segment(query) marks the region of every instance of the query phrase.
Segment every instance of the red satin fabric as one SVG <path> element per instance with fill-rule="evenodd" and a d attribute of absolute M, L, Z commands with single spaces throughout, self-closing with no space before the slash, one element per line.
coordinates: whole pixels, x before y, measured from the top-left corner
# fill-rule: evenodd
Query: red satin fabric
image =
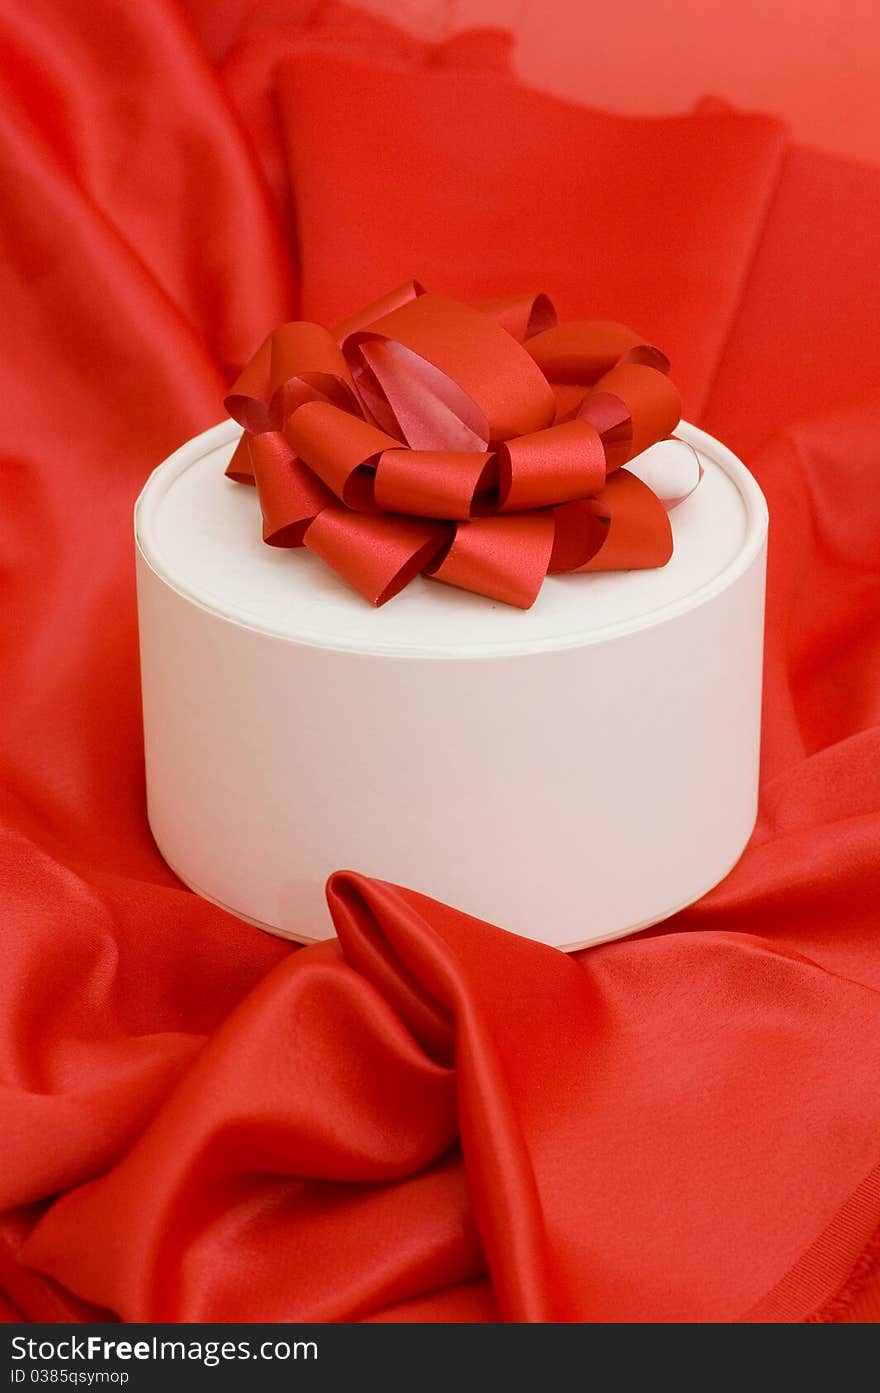
<path fill-rule="evenodd" d="M 880 298 L 871 232 L 880 216 L 880 174 L 791 148 L 775 123 L 730 112 L 651 121 L 616 119 L 522 90 L 499 66 L 499 45 L 435 51 L 383 28 L 340 38 L 340 11 L 305 31 L 312 6 L 267 8 L 262 32 L 245 4 L 200 5 L 221 70 L 173 0 L 32 2 L 3 12 L 0 145 L 7 198 L 3 214 L 4 401 L 2 822 L 0 1284 L 8 1317 L 79 1320 L 98 1310 L 123 1319 L 877 1320 L 880 1309 L 880 946 L 880 687 L 876 477 L 880 416 L 873 348 Z M 689 414 L 747 454 L 773 511 L 761 809 L 756 834 L 733 875 L 697 906 L 650 933 L 567 959 L 401 890 L 342 874 L 330 894 L 340 942 L 299 951 L 243 925 L 185 891 L 156 855 L 144 814 L 130 519 L 132 501 L 153 464 L 184 438 L 220 418 L 223 391 L 272 326 L 301 313 L 327 323 L 412 273 L 414 262 L 432 289 L 474 300 L 545 284 L 567 318 L 621 318 L 667 349 Z M 286 162 L 254 115 L 283 88 Z M 297 254 L 284 241 L 286 216 L 296 216 Z"/>

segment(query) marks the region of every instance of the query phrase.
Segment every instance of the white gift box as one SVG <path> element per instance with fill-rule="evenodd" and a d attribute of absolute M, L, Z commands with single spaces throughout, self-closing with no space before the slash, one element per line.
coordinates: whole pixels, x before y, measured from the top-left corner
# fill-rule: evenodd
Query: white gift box
<path fill-rule="evenodd" d="M 148 811 L 158 848 L 181 879 L 198 893 L 271 932 L 307 942 L 333 933 L 322 892 L 328 874 L 343 867 L 408 886 L 514 932 L 572 950 L 647 927 L 692 902 L 722 879 L 739 857 L 756 820 L 767 512 L 759 487 L 740 461 L 711 436 L 683 423 L 676 434 L 687 445 L 657 446 L 629 466 L 651 482 L 661 450 L 697 450 L 705 473 L 697 491 L 670 514 L 676 545 L 671 563 L 654 571 L 549 577 L 528 613 L 420 578 L 381 609 L 374 609 L 311 553 L 264 546 L 255 491 L 223 478 L 240 430 L 230 421 L 190 441 L 154 472 L 137 503 L 135 517 Z"/>

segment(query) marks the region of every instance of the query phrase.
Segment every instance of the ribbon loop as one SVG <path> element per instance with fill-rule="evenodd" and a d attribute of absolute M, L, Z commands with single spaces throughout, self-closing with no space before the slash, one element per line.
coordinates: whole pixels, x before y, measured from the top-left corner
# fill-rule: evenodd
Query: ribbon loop
<path fill-rule="evenodd" d="M 347 411 L 359 414 L 360 410 L 349 368 L 337 342 L 328 330 L 314 323 L 299 321 L 280 326 L 271 333 L 237 379 L 225 401 L 226 409 L 245 429 L 254 434 L 282 428 L 289 415 L 305 402 L 313 400 L 327 400 Z"/>
<path fill-rule="evenodd" d="M 252 464 L 250 445 L 252 437 L 250 433 L 244 432 L 240 437 L 225 472 L 226 476 L 236 482 L 252 485 L 256 483 Z"/>
<path fill-rule="evenodd" d="M 488 517 L 465 523 L 459 523 L 449 549 L 438 562 L 428 567 L 427 572 L 432 578 L 523 609 L 531 608 L 547 573 L 554 540 L 554 520 L 549 513 L 523 512 L 506 516 Z"/>
<path fill-rule="evenodd" d="M 350 508 L 360 511 L 370 511 L 373 507 L 373 463 L 383 451 L 398 447 L 398 442 L 371 424 L 326 402 L 313 401 L 303 405 L 289 420 L 285 433 L 296 453 L 323 482 Z"/>
<path fill-rule="evenodd" d="M 512 297 L 481 302 L 479 309 L 494 319 L 520 343 L 555 327 L 558 322 L 556 311 L 548 296 L 543 294 Z"/>
<path fill-rule="evenodd" d="M 323 509 L 305 532 L 305 546 L 319 556 L 375 606 L 381 605 L 398 593 L 431 562 L 447 543 L 450 531 L 442 525 L 378 514 L 368 515 L 356 514 L 334 505 Z"/>
<path fill-rule="evenodd" d="M 463 402 L 469 404 L 467 425 L 482 439 L 484 445 L 545 427 L 553 420 L 555 405 L 548 381 L 523 347 L 495 321 L 479 311 L 440 296 L 428 294 L 417 297 L 374 323 L 369 330 L 350 336 L 342 346 L 350 365 L 364 363 L 362 344 L 373 339 L 399 344 L 414 359 L 436 371 L 425 373 L 411 361 L 410 368 L 423 391 L 436 394 L 454 413 Z"/>
<path fill-rule="evenodd" d="M 340 346 L 348 336 L 373 324 L 381 318 L 415 298 L 426 293 L 424 287 L 416 280 L 410 280 L 380 297 L 334 327 L 333 335 Z"/>
<path fill-rule="evenodd" d="M 673 538 L 667 510 L 659 499 L 642 481 L 625 469 L 621 469 L 609 478 L 602 492 L 593 500 L 587 500 L 586 505 L 597 517 L 607 523 L 607 535 L 601 547 L 585 562 L 575 568 L 578 572 L 647 569 L 664 566 L 673 554 Z"/>
<path fill-rule="evenodd" d="M 226 398 L 224 404 L 229 414 L 248 432 L 257 433 L 270 429 L 269 400 L 270 394 L 272 339 L 269 335 L 239 375 Z"/>
<path fill-rule="evenodd" d="M 605 454 L 598 431 L 586 421 L 575 420 L 511 440 L 499 447 L 499 510 L 504 513 L 554 505 L 596 494 L 605 483 L 606 470 Z"/>
<path fill-rule="evenodd" d="M 660 350 L 647 343 L 626 326 L 613 322 L 587 321 L 560 323 L 529 341 L 526 350 L 549 380 L 556 383 L 589 386 L 622 361 L 646 363 L 665 375 L 669 369 L 669 361 Z"/>
<path fill-rule="evenodd" d="M 279 432 L 266 431 L 250 438 L 250 458 L 263 516 L 263 541 L 277 547 L 298 547 L 302 545 L 305 530 L 318 514 L 333 501 L 333 494 L 296 456 L 285 436 Z"/>
<path fill-rule="evenodd" d="M 394 449 L 382 453 L 377 464 L 374 494 L 377 506 L 386 511 L 441 519 L 468 520 L 488 497 L 497 479 L 497 460 L 488 452 L 423 451 Z"/>
<path fill-rule="evenodd" d="M 333 335 L 320 325 L 301 321 L 280 326 L 272 335 L 269 386 L 269 405 L 271 418 L 280 428 L 298 406 L 308 401 L 325 399 L 350 412 L 359 412 L 354 386 L 347 363 Z"/>
<path fill-rule="evenodd" d="M 596 384 L 596 394 L 617 398 L 623 405 L 629 418 L 628 458 L 641 453 L 652 444 L 668 436 L 675 428 L 681 417 L 681 401 L 677 389 L 667 376 L 653 367 L 632 363 L 620 363 L 600 378 Z M 589 408 L 589 396 L 584 405 Z M 582 416 L 588 417 L 586 412 L 582 411 Z"/>

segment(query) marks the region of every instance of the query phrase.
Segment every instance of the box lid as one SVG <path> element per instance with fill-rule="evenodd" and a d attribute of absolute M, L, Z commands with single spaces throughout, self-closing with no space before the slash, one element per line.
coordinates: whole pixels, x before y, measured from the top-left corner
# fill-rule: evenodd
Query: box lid
<path fill-rule="evenodd" d="M 761 548 L 767 528 L 767 508 L 759 488 L 743 464 L 722 444 L 685 422 L 677 430 L 681 450 L 696 449 L 705 473 L 697 490 L 671 513 L 675 552 L 666 567 L 644 571 L 548 576 L 532 609 L 524 611 L 418 577 L 387 605 L 376 610 L 308 549 L 284 550 L 262 544 L 258 503 L 253 490 L 226 479 L 223 474 L 241 431 L 233 422 L 224 422 L 184 445 L 151 475 L 135 507 L 136 542 L 149 566 L 180 594 L 234 623 L 292 641 L 351 651 L 430 658 L 488 656 L 544 651 L 605 641 L 663 621 L 706 601 L 741 575 Z M 637 473 L 650 471 L 652 450 L 627 466 Z"/>

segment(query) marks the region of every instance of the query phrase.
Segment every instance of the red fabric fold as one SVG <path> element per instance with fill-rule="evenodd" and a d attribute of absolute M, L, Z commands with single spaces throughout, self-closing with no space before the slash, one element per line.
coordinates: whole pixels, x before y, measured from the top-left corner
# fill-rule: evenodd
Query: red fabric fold
<path fill-rule="evenodd" d="M 202 6 L 228 87 L 173 2 L 35 1 L 1 16 L 0 156 L 7 185 L 0 264 L 6 337 L 0 648 L 6 696 L 0 742 L 0 1003 L 0 1288 L 7 1313 L 27 1318 L 725 1321 L 878 1319 L 878 894 L 880 890 L 880 584 L 876 476 L 880 415 L 872 348 L 880 302 L 870 233 L 880 206 L 880 173 L 788 147 L 777 123 L 731 111 L 651 121 L 609 116 L 522 89 L 499 66 L 499 45 L 432 47 L 370 22 L 342 37 L 336 6 L 309 36 L 290 7 Z M 700 904 L 646 934 L 567 959 L 404 890 L 343 873 L 329 891 L 340 942 L 296 951 L 195 898 L 161 862 L 145 822 L 130 525 L 132 502 L 152 467 L 185 437 L 221 418 L 223 393 L 272 328 L 297 314 L 329 324 L 413 273 L 435 290 L 485 303 L 517 286 L 546 285 L 567 318 L 620 318 L 669 351 L 687 412 L 747 454 L 772 507 L 763 762 L 759 824 L 739 867 Z M 550 329 L 537 306 L 494 310 L 505 330 L 533 345 Z M 622 427 L 621 396 L 595 395 L 587 418 L 608 439 Z M 280 96 L 288 154 L 268 116 Z M 576 382 L 560 414 L 575 419 L 583 402 Z M 387 551 L 376 556 L 376 586 L 393 571 Z M 283 236 L 295 213 L 297 256 Z"/>
<path fill-rule="evenodd" d="M 340 56 L 299 54 L 282 65 L 277 78 L 299 221 L 304 313 L 327 322 L 412 273 L 412 248 L 419 247 L 418 273 L 433 290 L 471 301 L 508 295 L 513 285 L 545 287 L 565 320 L 606 319 L 629 324 L 666 351 L 683 386 L 686 417 L 698 416 L 716 371 L 778 181 L 786 141 L 780 124 L 767 118 L 730 112 L 639 121 L 573 105 L 483 73 L 411 73 L 361 64 Z M 408 177 L 398 180 L 387 167 L 385 151 L 394 148 Z M 370 217 L 351 217 L 351 209 L 367 209 Z M 325 158 L 328 147 L 337 152 L 338 164 Z"/>
<path fill-rule="evenodd" d="M 875 1150 L 880 1099 L 867 1109 L 862 1079 L 880 1064 L 879 996 L 764 938 L 740 933 L 661 935 L 595 950 L 580 962 L 491 928 L 412 892 L 347 874 L 337 876 L 327 891 L 347 966 L 334 943 L 297 953 L 275 969 L 211 1041 L 151 1127 L 107 1178 L 56 1203 L 23 1244 L 23 1258 L 130 1319 L 272 1318 L 333 1320 L 436 1284 L 469 1281 L 487 1262 L 501 1318 L 517 1320 L 739 1320 L 795 1271 L 788 1319 L 805 1319 L 822 1306 L 824 1274 L 798 1268 L 819 1216 L 823 1232 L 849 1200 L 849 1220 L 868 1238 L 880 1215 L 880 1192 L 862 1184 L 865 1159 Z M 819 1119 L 835 1136 L 835 1167 L 804 1169 Z M 744 1206 L 732 1186 L 744 1170 L 761 1179 Z M 460 1134 L 468 1187 L 448 1147 Z M 249 1254 L 248 1281 L 235 1280 L 236 1255 Z M 844 1080 L 837 1065 L 841 1055 L 859 1066 Z M 638 1012 L 633 1011 L 632 980 L 639 982 Z M 409 1210 L 406 1243 L 398 1226 Z"/>

